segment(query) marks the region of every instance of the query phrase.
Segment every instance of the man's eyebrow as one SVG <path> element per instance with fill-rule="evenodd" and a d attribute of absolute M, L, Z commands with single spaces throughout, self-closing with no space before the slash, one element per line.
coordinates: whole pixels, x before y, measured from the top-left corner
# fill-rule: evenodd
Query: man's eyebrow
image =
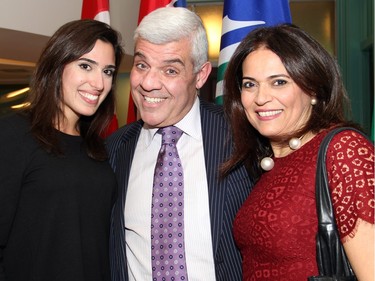
<path fill-rule="evenodd" d="M 134 53 L 134 57 L 138 57 L 145 58 L 145 56 L 140 52 L 138 51 Z"/>
<path fill-rule="evenodd" d="M 182 62 L 180 59 L 176 58 L 177 59 L 172 59 L 164 61 L 166 64 L 174 64 L 176 63 L 181 65 L 184 66 L 183 60 Z"/>
<path fill-rule="evenodd" d="M 177 58 L 171 58 L 173 59 L 168 59 L 162 62 L 165 64 L 179 64 L 183 66 L 185 65 L 183 61 L 181 59 Z M 138 51 L 134 53 L 134 57 L 138 57 L 142 59 L 147 59 L 147 57 L 141 52 Z"/>

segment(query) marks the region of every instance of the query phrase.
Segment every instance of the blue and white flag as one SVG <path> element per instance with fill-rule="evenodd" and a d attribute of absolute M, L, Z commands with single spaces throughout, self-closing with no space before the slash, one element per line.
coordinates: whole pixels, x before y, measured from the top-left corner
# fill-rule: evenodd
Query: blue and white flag
<path fill-rule="evenodd" d="M 224 73 L 227 65 L 232 55 L 242 39 L 252 30 L 263 25 L 268 26 L 276 25 L 282 23 L 291 23 L 291 18 L 289 4 L 289 0 L 224 0 L 223 18 L 220 51 L 218 66 L 218 81 L 216 89 L 216 103 L 222 103 Z"/>

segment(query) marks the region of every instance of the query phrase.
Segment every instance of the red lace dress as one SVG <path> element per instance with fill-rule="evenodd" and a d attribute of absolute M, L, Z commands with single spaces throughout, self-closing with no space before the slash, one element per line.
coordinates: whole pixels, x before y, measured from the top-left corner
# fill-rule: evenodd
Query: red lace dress
<path fill-rule="evenodd" d="M 271 171 L 264 173 L 237 214 L 234 223 L 234 237 L 243 257 L 243 280 L 279 281 L 283 280 L 298 281 L 306 281 L 308 276 L 318 275 L 316 260 L 315 237 L 317 229 L 317 223 L 315 199 L 315 179 L 317 155 L 319 145 L 326 132 L 319 134 L 299 149 L 285 157 L 275 159 L 275 166 Z M 368 222 L 374 224 L 374 146 L 361 136 L 352 131 L 343 131 L 334 137 L 329 147 L 327 157 L 327 168 L 336 218 L 342 241 L 354 236 L 356 231 L 356 223 L 358 218 Z"/>

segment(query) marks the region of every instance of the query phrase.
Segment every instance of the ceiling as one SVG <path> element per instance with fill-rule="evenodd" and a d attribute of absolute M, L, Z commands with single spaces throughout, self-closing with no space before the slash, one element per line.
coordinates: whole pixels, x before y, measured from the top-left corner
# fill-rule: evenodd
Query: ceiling
<path fill-rule="evenodd" d="M 1 40 L 0 49 L 0 85 L 27 84 L 36 62 L 43 47 L 46 43 L 49 37 L 35 34 L 0 28 L 0 36 Z"/>
<path fill-rule="evenodd" d="M 0 29 L 0 36 L 1 40 L 0 47 L 0 87 L 3 85 L 21 85 L 28 84 L 36 62 L 43 48 L 46 44 L 49 38 L 48 36 L 34 34 L 1 28 Z M 121 67 L 121 71 L 126 71 L 130 66 L 131 60 L 131 56 L 127 55 L 123 61 Z"/>

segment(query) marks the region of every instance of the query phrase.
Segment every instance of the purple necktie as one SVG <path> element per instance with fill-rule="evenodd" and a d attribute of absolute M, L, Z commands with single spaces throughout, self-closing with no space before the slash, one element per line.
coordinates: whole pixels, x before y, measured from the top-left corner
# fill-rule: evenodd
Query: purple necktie
<path fill-rule="evenodd" d="M 184 245 L 184 207 L 183 203 L 184 195 L 183 171 L 177 150 L 176 145 L 183 132 L 175 126 L 169 126 L 158 130 L 162 135 L 162 144 L 159 153 L 155 170 L 153 188 L 151 224 L 151 235 L 152 269 L 153 281 L 160 280 L 188 280 L 187 274 Z"/>

